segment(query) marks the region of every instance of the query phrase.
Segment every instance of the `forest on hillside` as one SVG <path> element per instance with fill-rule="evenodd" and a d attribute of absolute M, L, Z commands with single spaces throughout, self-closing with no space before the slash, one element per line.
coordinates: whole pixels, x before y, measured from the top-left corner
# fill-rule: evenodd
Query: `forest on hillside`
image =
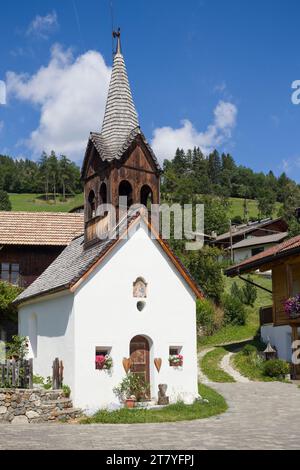
<path fill-rule="evenodd" d="M 67 157 L 63 155 L 59 157 L 52 151 L 49 156 L 44 152 L 38 161 L 26 159 L 15 159 L 9 156 L 0 155 L 0 190 L 10 193 L 43 193 L 46 198 L 55 197 L 59 193 L 64 199 L 67 194 L 74 194 L 82 191 L 82 185 L 80 179 L 80 170 L 78 166 Z"/>
<path fill-rule="evenodd" d="M 266 174 L 254 171 L 250 168 L 238 165 L 230 154 L 219 154 L 216 149 L 206 157 L 198 147 L 185 151 L 179 148 L 172 159 L 164 161 L 161 188 L 162 202 L 177 202 L 181 204 L 200 202 L 205 203 L 205 228 L 207 232 L 215 231 L 220 233 L 228 228 L 229 224 L 228 208 L 230 204 L 229 197 L 241 198 L 243 202 L 243 215 L 234 218 L 231 223 L 240 223 L 250 220 L 248 206 L 248 200 L 256 200 L 258 205 L 259 217 L 263 218 L 278 215 L 284 216 L 290 224 L 291 232 L 300 232 L 295 216 L 295 208 L 300 206 L 300 186 L 283 172 L 278 178 L 271 170 Z M 0 191 L 10 193 L 36 193 L 43 194 L 46 199 L 55 199 L 59 194 L 62 200 L 69 196 L 82 192 L 82 184 L 80 180 L 80 168 L 65 155 L 57 156 L 53 150 L 49 155 L 44 152 L 38 161 L 27 159 L 15 159 L 9 156 L 0 155 Z M 280 211 L 277 215 L 278 204 L 280 204 Z"/>

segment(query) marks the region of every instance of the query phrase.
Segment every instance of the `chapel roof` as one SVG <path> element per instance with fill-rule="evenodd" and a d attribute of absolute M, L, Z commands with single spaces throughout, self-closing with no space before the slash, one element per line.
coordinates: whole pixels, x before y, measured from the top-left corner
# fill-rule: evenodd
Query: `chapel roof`
<path fill-rule="evenodd" d="M 121 158 L 138 136 L 145 145 L 152 157 L 157 168 L 160 170 L 160 165 L 145 137 L 140 128 L 137 113 L 132 96 L 125 63 L 123 55 L 121 51 L 120 37 L 120 33 L 114 33 L 117 38 L 117 48 L 114 55 L 112 71 L 101 132 L 91 132 L 89 138 L 83 165 L 84 169 L 92 144 L 94 146 L 102 161 L 110 162 Z"/>
<path fill-rule="evenodd" d="M 88 273 L 102 261 L 107 253 L 122 240 L 124 240 L 123 236 L 128 230 L 130 226 L 141 218 L 145 220 L 139 212 L 129 217 L 127 224 L 120 227 L 120 232 L 116 238 L 109 238 L 101 241 L 84 250 L 84 236 L 80 236 L 74 239 L 42 274 L 25 290 L 16 298 L 15 303 L 19 304 L 30 299 L 65 290 L 72 290 L 85 276 Z M 170 260 L 198 298 L 203 297 L 203 293 L 191 275 L 179 259 L 172 251 L 166 242 L 160 238 L 158 234 L 154 233 L 150 223 L 146 222 L 149 228 L 155 236 L 159 244 Z"/>

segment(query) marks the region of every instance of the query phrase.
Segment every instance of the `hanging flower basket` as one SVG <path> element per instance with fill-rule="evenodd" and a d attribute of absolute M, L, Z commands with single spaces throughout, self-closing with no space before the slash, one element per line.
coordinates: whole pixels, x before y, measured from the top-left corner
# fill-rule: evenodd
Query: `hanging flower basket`
<path fill-rule="evenodd" d="M 297 296 L 291 297 L 284 302 L 284 309 L 285 313 L 289 319 L 296 319 L 300 318 L 300 294 L 295 295 Z"/>
<path fill-rule="evenodd" d="M 176 367 L 180 367 L 183 366 L 183 356 L 179 354 L 177 355 L 170 355 L 169 358 L 169 362 L 170 366 Z"/>
<path fill-rule="evenodd" d="M 113 363 L 112 359 L 110 355 L 96 355 L 95 360 L 96 369 L 101 370 L 110 370 L 112 367 Z"/>

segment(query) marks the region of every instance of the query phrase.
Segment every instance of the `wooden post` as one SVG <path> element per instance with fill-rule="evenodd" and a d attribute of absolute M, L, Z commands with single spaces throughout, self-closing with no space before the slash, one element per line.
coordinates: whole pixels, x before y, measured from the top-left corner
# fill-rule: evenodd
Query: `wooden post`
<path fill-rule="evenodd" d="M 232 264 L 234 260 L 233 253 L 233 247 L 232 230 L 232 224 L 231 219 L 229 220 L 230 224 L 230 257 Z"/>

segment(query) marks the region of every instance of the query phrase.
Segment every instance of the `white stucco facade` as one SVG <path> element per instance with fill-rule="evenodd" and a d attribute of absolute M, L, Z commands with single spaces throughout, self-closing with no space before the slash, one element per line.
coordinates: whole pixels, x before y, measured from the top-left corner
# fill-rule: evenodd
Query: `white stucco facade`
<path fill-rule="evenodd" d="M 82 408 L 91 412 L 118 402 L 112 388 L 119 384 L 125 374 L 122 361 L 130 355 L 130 340 L 138 334 L 147 338 L 150 350 L 149 359 L 151 397 L 157 398 L 158 384 L 163 383 L 168 385 L 167 394 L 172 402 L 183 399 L 188 403 L 198 396 L 197 377 L 196 317 L 195 295 L 158 243 L 150 237 L 142 221 L 139 221 L 130 234 L 129 239 L 119 242 L 114 249 L 73 293 L 67 292 L 38 299 L 33 302 L 21 305 L 19 309 L 19 334 L 29 336 L 31 353 L 34 357 L 34 372 L 46 377 L 51 374 L 51 366 L 54 358 L 58 357 L 64 362 L 64 382 L 71 387 L 74 406 Z M 109 349 L 113 362 L 112 371 L 96 370 L 95 365 L 95 347 Z M 146 304 L 142 311 L 138 311 L 137 304 L 138 298 L 133 297 L 133 282 L 140 276 L 147 282 L 147 296 L 144 300 Z M 183 367 L 170 367 L 168 360 L 170 347 L 179 347 L 183 358 Z M 154 358 L 162 358 L 162 364 L 159 372 L 155 369 Z"/>

